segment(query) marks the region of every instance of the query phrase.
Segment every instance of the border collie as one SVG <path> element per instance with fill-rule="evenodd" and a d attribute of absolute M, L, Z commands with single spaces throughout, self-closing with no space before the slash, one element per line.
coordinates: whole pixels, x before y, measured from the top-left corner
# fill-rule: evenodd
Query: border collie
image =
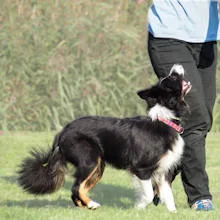
<path fill-rule="evenodd" d="M 180 124 L 181 118 L 187 110 L 188 107 L 184 100 L 184 96 L 190 91 L 191 85 L 183 80 L 184 74 L 184 70 L 181 65 L 175 64 L 172 68 L 169 75 L 150 88 L 142 90 L 137 93 L 139 97 L 147 102 L 149 110 L 148 116 L 141 116 L 129 118 L 121 118 L 90 116 L 77 119 L 68 124 L 56 135 L 51 149 L 47 152 L 43 152 L 35 149 L 31 151 L 31 156 L 25 159 L 20 166 L 18 181 L 22 188 L 32 194 L 42 194 L 51 193 L 57 190 L 63 185 L 65 172 L 67 163 L 74 165 L 76 169 L 74 176 L 75 180 L 72 187 L 72 201 L 77 206 L 92 209 L 98 208 L 100 204 L 90 199 L 87 194 L 101 178 L 105 167 L 105 162 L 116 168 L 128 170 L 133 176 L 138 186 L 138 198 L 136 207 L 140 209 L 145 207 L 153 201 L 154 195 L 153 186 L 156 186 L 161 202 L 165 204 L 169 211 L 176 211 L 173 195 L 171 188 L 170 176 L 173 170 L 179 163 L 183 154 L 184 142 L 180 135 L 183 130 Z"/>

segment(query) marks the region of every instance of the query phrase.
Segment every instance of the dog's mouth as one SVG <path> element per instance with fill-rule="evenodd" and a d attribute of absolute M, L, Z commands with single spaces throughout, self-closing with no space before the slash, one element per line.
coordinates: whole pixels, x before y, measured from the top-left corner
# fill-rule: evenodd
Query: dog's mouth
<path fill-rule="evenodd" d="M 190 82 L 186 82 L 184 79 L 182 82 L 182 95 L 185 96 L 188 94 L 191 89 L 192 86 Z"/>

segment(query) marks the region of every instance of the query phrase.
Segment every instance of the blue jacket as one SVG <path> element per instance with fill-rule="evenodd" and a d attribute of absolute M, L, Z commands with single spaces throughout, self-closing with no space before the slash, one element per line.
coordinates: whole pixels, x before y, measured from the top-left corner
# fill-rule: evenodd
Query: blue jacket
<path fill-rule="evenodd" d="M 219 21 L 218 10 L 218 0 L 153 0 L 153 3 L 150 8 L 148 14 L 148 29 L 154 37 L 163 38 L 173 38 L 190 42 L 200 43 L 201 42 L 214 41 L 220 39 Z"/>

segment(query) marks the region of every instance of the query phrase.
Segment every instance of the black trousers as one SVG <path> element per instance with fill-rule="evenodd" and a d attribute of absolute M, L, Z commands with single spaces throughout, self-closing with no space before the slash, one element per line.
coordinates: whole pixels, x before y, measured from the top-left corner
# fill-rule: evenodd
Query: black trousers
<path fill-rule="evenodd" d="M 216 72 L 217 50 L 217 42 L 195 43 L 189 43 L 174 39 L 155 38 L 149 33 L 148 40 L 148 50 L 151 62 L 155 72 L 159 78 L 168 75 L 173 64 L 180 64 L 184 66 L 186 80 L 190 81 L 192 85 L 192 88 L 189 94 L 187 95 L 186 100 L 190 107 L 191 113 L 187 117 L 185 121 L 185 129 L 183 136 L 185 143 L 185 150 L 182 161 L 181 172 L 181 176 L 184 188 L 188 198 L 188 202 L 190 206 L 196 201 L 200 199 L 212 199 L 209 189 L 208 177 L 205 169 L 206 161 L 205 143 L 207 132 L 211 129 L 212 121 L 212 113 L 216 95 Z"/>

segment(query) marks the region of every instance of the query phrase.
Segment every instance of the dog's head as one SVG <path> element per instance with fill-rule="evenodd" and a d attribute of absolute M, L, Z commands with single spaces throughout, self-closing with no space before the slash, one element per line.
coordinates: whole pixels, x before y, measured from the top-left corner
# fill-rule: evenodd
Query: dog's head
<path fill-rule="evenodd" d="M 183 78 L 184 78 L 184 69 L 182 65 L 176 64 L 171 68 L 169 75 L 159 80 L 159 82 L 155 85 L 148 89 L 146 89 L 139 91 L 138 92 L 139 97 L 143 99 L 147 102 L 148 106 L 148 108 L 151 108 L 158 104 L 161 106 L 165 107 L 176 112 L 186 109 L 187 105 L 184 98 L 191 88 L 191 86 L 190 82 L 186 82 Z"/>

